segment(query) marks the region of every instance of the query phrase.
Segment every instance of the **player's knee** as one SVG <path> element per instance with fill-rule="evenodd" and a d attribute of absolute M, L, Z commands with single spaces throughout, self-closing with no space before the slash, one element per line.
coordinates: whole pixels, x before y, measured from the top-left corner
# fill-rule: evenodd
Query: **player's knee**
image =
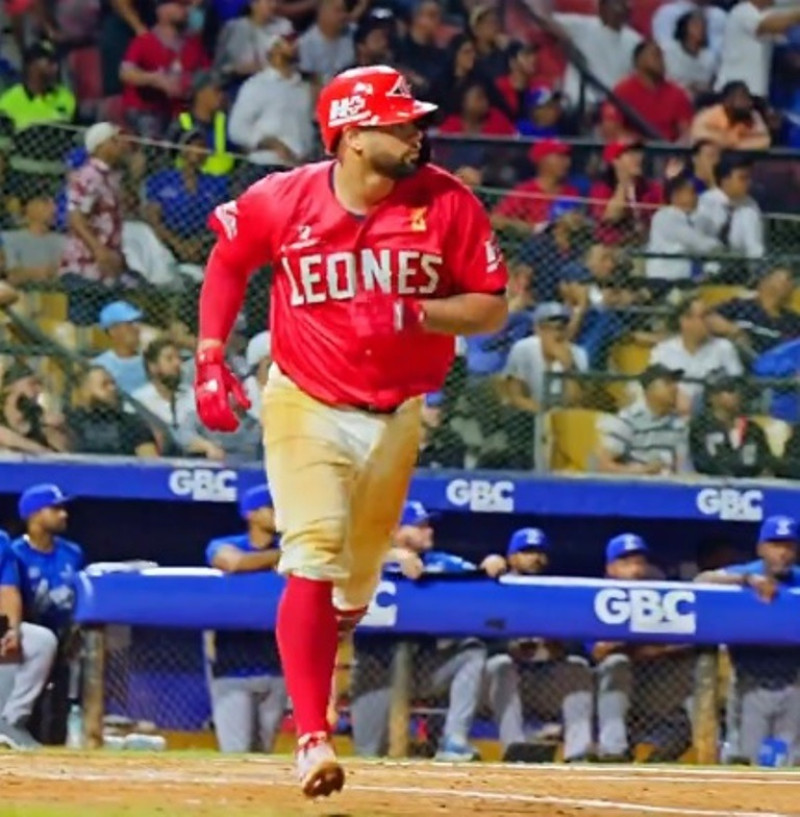
<path fill-rule="evenodd" d="M 27 624 L 24 628 L 22 635 L 23 654 L 29 659 L 49 664 L 53 662 L 58 648 L 58 640 L 54 633 L 45 627 Z"/>
<path fill-rule="evenodd" d="M 514 661 L 510 655 L 506 654 L 500 654 L 490 657 L 486 662 L 486 672 L 489 677 L 493 679 L 501 679 L 515 676 L 517 672 Z"/>

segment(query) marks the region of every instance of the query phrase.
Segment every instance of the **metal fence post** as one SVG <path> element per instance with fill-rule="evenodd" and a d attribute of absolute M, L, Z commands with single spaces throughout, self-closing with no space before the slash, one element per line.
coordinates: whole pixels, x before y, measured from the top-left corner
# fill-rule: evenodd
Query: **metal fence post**
<path fill-rule="evenodd" d="M 412 681 L 412 644 L 406 641 L 401 641 L 396 646 L 392 660 L 391 677 L 391 697 L 389 717 L 389 739 L 388 754 L 390 758 L 397 759 L 407 757 L 409 753 L 410 700 Z"/>
<path fill-rule="evenodd" d="M 697 763 L 704 765 L 712 765 L 718 762 L 718 685 L 719 655 L 717 647 L 709 647 L 701 650 L 698 655 L 695 671 L 693 710 L 693 743 Z"/>
<path fill-rule="evenodd" d="M 106 631 L 103 625 L 94 625 L 85 629 L 84 634 L 85 665 L 83 689 L 83 699 L 85 742 L 88 749 L 97 749 L 103 747 L 104 696 L 105 690 L 104 684 L 106 649 Z"/>

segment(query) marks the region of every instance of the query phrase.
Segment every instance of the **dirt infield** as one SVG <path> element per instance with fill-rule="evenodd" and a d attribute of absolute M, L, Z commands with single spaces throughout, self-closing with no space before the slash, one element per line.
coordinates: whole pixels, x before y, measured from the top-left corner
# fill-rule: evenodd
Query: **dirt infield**
<path fill-rule="evenodd" d="M 376 763 L 346 761 L 348 781 L 344 794 L 320 803 L 305 803 L 295 789 L 292 766 L 286 761 L 255 757 L 204 757 L 179 753 L 143 754 L 102 752 L 91 754 L 55 752 L 40 754 L 0 754 L 0 816 L 5 817 L 178 817 L 307 817 L 390 817 L 463 815 L 470 812 L 507 817 L 650 817 L 657 814 L 678 817 L 800 817 L 800 774 L 784 771 L 632 766 L 505 766 L 488 764 Z"/>

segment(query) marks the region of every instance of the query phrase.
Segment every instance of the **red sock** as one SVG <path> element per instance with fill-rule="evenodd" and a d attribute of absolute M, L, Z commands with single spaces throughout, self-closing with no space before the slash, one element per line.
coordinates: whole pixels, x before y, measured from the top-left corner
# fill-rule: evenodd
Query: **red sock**
<path fill-rule="evenodd" d="M 299 737 L 311 733 L 329 731 L 326 715 L 336 657 L 338 639 L 336 618 L 332 600 L 332 582 L 312 580 L 292 575 L 288 579 L 278 608 L 276 635 L 288 692 L 293 704 L 297 733 Z"/>

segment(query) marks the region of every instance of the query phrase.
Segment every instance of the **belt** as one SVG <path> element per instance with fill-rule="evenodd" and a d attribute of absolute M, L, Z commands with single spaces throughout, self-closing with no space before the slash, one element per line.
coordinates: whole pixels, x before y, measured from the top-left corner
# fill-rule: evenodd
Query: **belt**
<path fill-rule="evenodd" d="M 400 404 L 390 408 L 382 408 L 372 404 L 349 404 L 344 406 L 340 406 L 340 408 L 351 409 L 378 416 L 390 416 L 395 414 L 400 409 Z"/>

